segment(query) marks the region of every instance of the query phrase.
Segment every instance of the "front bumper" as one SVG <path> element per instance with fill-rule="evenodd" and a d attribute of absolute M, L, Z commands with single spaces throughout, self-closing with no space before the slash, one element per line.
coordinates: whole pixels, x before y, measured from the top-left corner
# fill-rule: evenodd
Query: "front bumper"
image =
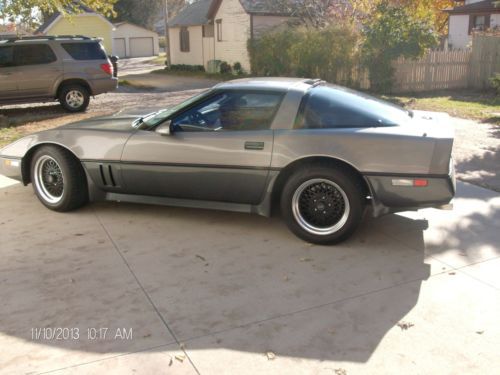
<path fill-rule="evenodd" d="M 0 157 L 0 174 L 12 179 L 14 179 L 22 182 L 21 158 L 5 157 Z"/>

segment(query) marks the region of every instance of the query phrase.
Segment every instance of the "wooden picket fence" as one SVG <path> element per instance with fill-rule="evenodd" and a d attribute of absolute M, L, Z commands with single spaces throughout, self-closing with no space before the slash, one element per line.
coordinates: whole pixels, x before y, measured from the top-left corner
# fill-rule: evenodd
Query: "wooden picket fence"
<path fill-rule="evenodd" d="M 471 50 L 445 51 L 431 51 L 421 58 L 416 60 L 401 58 L 393 62 L 395 70 L 395 78 L 392 91 L 396 93 L 405 93 L 468 88 L 483 89 L 489 87 L 489 79 L 496 73 L 500 73 L 500 36 L 484 35 L 474 35 Z M 353 86 L 363 89 L 370 89 L 369 75 L 365 69 L 353 69 L 351 76 Z"/>
<path fill-rule="evenodd" d="M 481 89 L 489 86 L 489 79 L 496 73 L 500 73 L 500 35 L 482 35 L 473 37 L 473 46 L 471 54 L 471 61 L 469 73 L 469 87 Z"/>
<path fill-rule="evenodd" d="M 469 80 L 469 69 L 472 55 L 470 51 L 432 51 L 422 58 L 417 60 L 400 58 L 393 63 L 395 70 L 395 81 L 393 85 L 393 92 L 397 93 L 404 92 L 413 92 L 430 91 L 463 88 L 467 87 Z"/>

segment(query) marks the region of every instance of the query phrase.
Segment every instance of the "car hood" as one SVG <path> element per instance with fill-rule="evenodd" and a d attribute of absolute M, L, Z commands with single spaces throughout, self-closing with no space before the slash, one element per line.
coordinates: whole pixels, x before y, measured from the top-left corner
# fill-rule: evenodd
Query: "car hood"
<path fill-rule="evenodd" d="M 40 143 L 50 143 L 60 145 L 70 150 L 79 158 L 93 158 L 110 160 L 119 159 L 122 147 L 132 132 L 137 131 L 132 125 L 134 120 L 151 113 L 152 113 L 164 108 L 149 108 L 134 108 L 120 111 L 111 115 L 92 118 L 72 123 L 55 128 L 46 130 L 28 135 L 0 149 L 0 155 L 16 158 L 22 158 L 33 147 Z M 94 147 L 97 141 L 104 141 L 107 147 Z M 102 131 L 114 133 L 107 137 L 103 134 L 95 134 Z M 113 151 L 100 155 L 99 150 L 111 150 Z M 100 136 L 104 136 L 101 140 Z"/>
<path fill-rule="evenodd" d="M 99 130 L 122 131 L 131 132 L 135 130 L 132 125 L 133 122 L 139 118 L 158 111 L 165 108 L 152 107 L 147 108 L 135 108 L 119 111 L 111 115 L 97 117 L 75 122 L 60 127 L 57 129 L 77 129 L 81 130 L 85 129 L 94 130 Z"/>

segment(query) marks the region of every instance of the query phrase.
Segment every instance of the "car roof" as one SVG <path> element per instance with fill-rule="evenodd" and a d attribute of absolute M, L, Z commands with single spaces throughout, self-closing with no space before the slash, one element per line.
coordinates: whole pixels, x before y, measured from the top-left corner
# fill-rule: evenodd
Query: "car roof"
<path fill-rule="evenodd" d="M 256 77 L 254 78 L 247 78 L 237 79 L 221 83 L 214 87 L 218 89 L 247 89 L 270 90 L 288 90 L 294 88 L 301 90 L 308 88 L 323 81 L 317 80 L 302 78 L 274 77 Z"/>

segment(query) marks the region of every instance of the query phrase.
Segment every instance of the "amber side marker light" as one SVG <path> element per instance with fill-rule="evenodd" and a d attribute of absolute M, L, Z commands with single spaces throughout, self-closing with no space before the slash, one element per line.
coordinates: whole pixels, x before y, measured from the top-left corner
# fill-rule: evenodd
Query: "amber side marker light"
<path fill-rule="evenodd" d="M 7 167 L 17 167 L 21 164 L 20 163 L 18 160 L 4 159 L 4 165 Z"/>
<path fill-rule="evenodd" d="M 412 187 L 427 187 L 428 185 L 428 180 L 426 179 L 394 179 L 392 180 L 392 184 L 393 186 Z"/>

